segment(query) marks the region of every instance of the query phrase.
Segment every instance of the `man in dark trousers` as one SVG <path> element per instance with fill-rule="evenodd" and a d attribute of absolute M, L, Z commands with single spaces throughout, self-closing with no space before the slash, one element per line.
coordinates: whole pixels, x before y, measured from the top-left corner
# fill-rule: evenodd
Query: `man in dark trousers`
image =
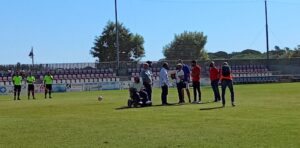
<path fill-rule="evenodd" d="M 201 103 L 201 97 L 200 82 L 201 67 L 199 66 L 195 60 L 194 59 L 191 63 L 192 67 L 192 72 L 191 74 L 193 86 L 194 100 L 193 102 L 194 104 Z M 197 91 L 198 93 L 199 100 L 197 102 Z"/>
<path fill-rule="evenodd" d="M 144 63 L 143 66 L 143 68 L 140 74 L 140 76 L 141 76 L 144 87 L 148 95 L 148 98 L 151 102 L 152 100 L 152 73 L 149 68 L 149 64 L 148 63 Z"/>
<path fill-rule="evenodd" d="M 35 99 L 34 90 L 35 90 L 34 85 L 36 79 L 35 78 L 32 74 L 30 71 L 26 79 L 28 86 L 28 101 L 30 98 L 30 91 L 32 94 L 33 99 Z"/>
<path fill-rule="evenodd" d="M 20 72 L 17 71 L 15 75 L 14 75 L 12 79 L 14 87 L 14 100 L 20 100 L 20 96 L 22 81 L 22 75 L 21 77 Z"/>
<path fill-rule="evenodd" d="M 169 83 L 168 70 L 169 68 L 168 63 L 164 62 L 166 63 L 163 63 L 162 67 L 159 74 L 160 84 L 160 85 L 162 89 L 161 97 L 162 103 L 162 105 L 168 105 L 167 101 L 168 89 Z"/>
<path fill-rule="evenodd" d="M 52 91 L 53 77 L 50 72 L 51 71 L 47 72 L 47 73 L 44 77 L 45 92 L 45 100 L 47 97 L 47 93 L 49 93 L 49 97 L 51 100 L 52 96 L 51 95 Z"/>
<path fill-rule="evenodd" d="M 221 100 L 221 99 L 218 86 L 219 82 L 220 73 L 218 68 L 216 67 L 214 62 L 213 61 L 210 63 L 210 67 L 209 72 L 211 82 L 211 86 L 213 90 L 214 96 L 214 102 L 222 101 Z"/>
<path fill-rule="evenodd" d="M 178 103 L 180 104 L 184 104 L 185 103 L 184 96 L 184 89 L 186 85 L 185 86 L 184 79 L 184 71 L 182 69 L 183 65 L 182 67 L 182 64 L 178 63 L 180 64 L 177 64 L 176 68 L 176 72 L 175 76 L 176 80 L 176 84 L 178 93 L 179 101 Z"/>
<path fill-rule="evenodd" d="M 221 77 L 222 93 L 222 104 L 224 108 L 225 106 L 225 95 L 226 87 L 228 86 L 229 89 L 231 94 L 231 102 L 233 107 L 235 106 L 234 99 L 234 94 L 233 83 L 233 79 L 230 67 L 227 62 L 224 62 L 222 68 Z"/>
<path fill-rule="evenodd" d="M 191 102 L 190 93 L 189 89 L 190 77 L 190 69 L 188 65 L 184 64 L 182 60 L 180 59 L 177 61 L 179 62 L 177 63 L 182 65 L 182 69 L 184 73 L 184 81 L 185 87 L 184 87 L 186 91 L 189 101 L 190 104 Z M 184 95 L 183 93 L 183 97 L 184 99 Z"/>

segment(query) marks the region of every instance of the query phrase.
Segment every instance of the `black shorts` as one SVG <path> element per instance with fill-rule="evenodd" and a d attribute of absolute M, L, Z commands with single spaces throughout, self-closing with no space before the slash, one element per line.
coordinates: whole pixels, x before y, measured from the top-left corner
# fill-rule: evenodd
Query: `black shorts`
<path fill-rule="evenodd" d="M 44 90 L 52 91 L 52 84 L 46 84 L 46 89 Z"/>
<path fill-rule="evenodd" d="M 186 83 L 182 81 L 178 83 L 177 84 L 177 88 L 180 89 L 186 88 Z"/>
<path fill-rule="evenodd" d="M 200 82 L 198 81 L 193 81 L 193 87 L 195 88 L 199 88 L 200 86 Z"/>
<path fill-rule="evenodd" d="M 184 83 L 184 87 L 185 89 L 189 89 L 189 82 L 187 81 L 182 82 Z"/>
<path fill-rule="evenodd" d="M 28 91 L 34 91 L 34 85 L 32 84 L 28 84 Z"/>
<path fill-rule="evenodd" d="M 16 92 L 20 92 L 21 90 L 21 85 L 14 85 L 14 91 Z"/>

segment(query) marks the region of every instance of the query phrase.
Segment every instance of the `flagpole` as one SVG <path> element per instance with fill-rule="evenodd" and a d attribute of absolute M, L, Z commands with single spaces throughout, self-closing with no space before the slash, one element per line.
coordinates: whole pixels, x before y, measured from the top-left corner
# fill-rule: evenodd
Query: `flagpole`
<path fill-rule="evenodd" d="M 34 54 L 32 57 L 32 66 L 34 66 Z"/>
<path fill-rule="evenodd" d="M 31 49 L 32 55 L 32 65 L 34 68 L 34 58 L 33 45 L 32 47 L 32 51 Z"/>

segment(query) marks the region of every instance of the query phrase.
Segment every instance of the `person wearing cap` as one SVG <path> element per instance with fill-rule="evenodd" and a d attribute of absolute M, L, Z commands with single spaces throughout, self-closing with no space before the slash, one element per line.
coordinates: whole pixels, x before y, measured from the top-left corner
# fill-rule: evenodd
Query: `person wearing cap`
<path fill-rule="evenodd" d="M 17 71 L 15 75 L 13 76 L 12 80 L 14 87 L 14 100 L 20 100 L 20 96 L 22 81 L 23 78 L 22 77 L 20 74 L 21 73 Z"/>
<path fill-rule="evenodd" d="M 182 64 L 178 63 L 180 64 L 177 64 L 176 68 L 176 72 L 175 76 L 176 80 L 176 84 L 178 93 L 179 101 L 178 103 L 180 104 L 185 103 L 184 98 L 184 90 L 185 86 L 184 79 L 184 71 L 182 69 L 183 65 L 182 67 Z"/>
<path fill-rule="evenodd" d="M 226 62 L 224 62 L 222 66 L 221 74 L 221 78 L 222 94 L 222 104 L 224 108 L 225 106 L 225 92 L 227 87 L 227 85 L 229 89 L 231 94 L 231 102 L 233 107 L 235 106 L 234 99 L 234 95 L 233 82 L 233 78 L 232 76 L 230 67 L 228 63 Z"/>
<path fill-rule="evenodd" d="M 32 94 L 33 99 L 35 99 L 34 90 L 34 84 L 36 79 L 35 78 L 30 71 L 29 74 L 26 79 L 28 86 L 28 101 L 30 98 L 30 91 Z"/>
<path fill-rule="evenodd" d="M 214 61 L 213 60 L 210 64 L 209 73 L 211 82 L 211 86 L 214 94 L 214 102 L 222 101 L 221 100 L 221 99 L 218 86 L 219 82 L 220 73 L 218 69 L 215 65 Z"/>
<path fill-rule="evenodd" d="M 196 104 L 201 102 L 201 97 L 200 82 L 201 67 L 199 66 L 195 60 L 194 59 L 191 63 L 192 67 L 192 72 L 191 74 L 193 87 L 194 99 L 193 103 Z M 197 102 L 197 92 L 198 94 L 199 99 Z"/>
<path fill-rule="evenodd" d="M 52 91 L 53 77 L 50 72 L 46 72 L 48 73 L 44 76 L 44 80 L 45 92 L 45 100 L 47 97 L 47 93 L 49 93 L 49 97 L 51 100 L 52 96 L 51 95 Z"/>
<path fill-rule="evenodd" d="M 167 62 L 163 63 L 163 64 L 159 74 L 160 85 L 162 89 L 161 97 L 162 103 L 162 105 L 168 105 L 167 100 L 168 90 L 169 82 L 168 71 L 169 67 Z"/>
<path fill-rule="evenodd" d="M 189 89 L 190 77 L 191 76 L 190 73 L 190 67 L 189 69 L 188 65 L 184 64 L 182 60 L 180 59 L 179 58 L 178 63 L 182 65 L 182 69 L 184 73 L 184 81 L 185 87 L 184 87 L 186 91 L 189 101 L 190 104 L 191 102 L 190 93 Z M 183 96 L 184 98 L 184 93 Z"/>
<path fill-rule="evenodd" d="M 148 95 L 148 98 L 151 102 L 152 100 L 152 72 L 150 70 L 149 65 L 148 63 L 144 63 L 143 66 L 143 68 L 140 74 L 140 75 L 142 79 L 143 84 Z"/>

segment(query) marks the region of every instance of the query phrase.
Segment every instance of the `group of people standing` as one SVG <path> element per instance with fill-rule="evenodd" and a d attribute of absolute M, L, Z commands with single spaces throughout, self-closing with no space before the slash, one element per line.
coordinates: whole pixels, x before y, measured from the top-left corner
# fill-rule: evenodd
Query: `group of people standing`
<path fill-rule="evenodd" d="M 14 100 L 21 100 L 20 98 L 20 94 L 21 92 L 23 79 L 22 74 L 18 71 L 13 75 L 12 80 L 14 87 Z M 28 101 L 30 98 L 30 94 L 32 95 L 32 99 L 36 99 L 35 96 L 35 87 L 34 85 L 36 81 L 35 77 L 33 76 L 31 72 L 28 72 L 28 74 L 26 78 L 27 86 L 27 91 Z M 46 72 L 48 73 L 44 76 L 43 80 L 45 92 L 45 99 L 47 98 L 47 94 L 49 94 L 49 98 L 51 99 L 52 98 L 51 93 L 52 91 L 53 77 L 50 72 Z"/>
<path fill-rule="evenodd" d="M 191 63 L 192 69 L 190 70 L 189 66 L 185 64 L 184 64 L 182 60 L 178 60 L 178 64 L 176 66 L 176 72 L 172 74 L 171 73 L 171 78 L 175 80 L 177 88 L 179 101 L 178 103 L 181 104 L 185 103 L 184 94 L 184 92 L 186 92 L 188 97 L 189 103 L 192 103 L 196 104 L 201 103 L 201 98 L 200 81 L 201 69 L 200 67 L 195 60 L 191 61 Z M 160 82 L 165 81 L 169 79 L 168 76 L 167 70 L 168 70 L 168 66 L 167 67 L 167 68 L 162 68 L 159 77 L 160 75 Z M 189 85 L 191 80 L 190 80 L 192 77 L 193 90 L 194 98 L 193 102 L 191 102 L 191 96 L 189 90 Z M 169 105 L 166 101 L 161 104 L 165 105 Z M 169 63 L 165 63 L 162 65 L 169 65 L 167 64 Z M 170 84 L 166 85 L 166 83 L 164 87 L 166 87 Z M 163 92 L 162 90 L 162 94 L 168 94 Z M 164 71 L 163 73 L 161 72 Z"/>
<path fill-rule="evenodd" d="M 179 104 L 185 103 L 184 92 L 186 92 L 188 99 L 189 103 L 198 104 L 202 103 L 201 97 L 202 97 L 201 93 L 200 84 L 201 72 L 201 68 L 195 60 L 191 61 L 191 70 L 188 65 L 184 64 L 182 60 L 178 60 L 175 73 L 171 73 L 171 78 L 175 80 L 178 93 Z M 234 100 L 233 79 L 230 67 L 227 62 L 224 62 L 221 69 L 217 68 L 214 62 L 210 63 L 209 73 L 211 82 L 211 86 L 214 94 L 214 102 L 218 102 L 222 100 L 223 107 L 225 107 L 225 92 L 227 87 L 229 88 L 231 95 L 231 100 L 232 106 L 235 106 Z M 135 77 L 135 81 L 133 85 L 136 89 L 138 89 L 137 93 L 144 97 L 142 98 L 147 101 L 152 103 L 152 73 L 150 69 L 151 65 L 151 61 L 146 61 L 148 62 L 143 63 L 143 68 L 140 74 L 141 79 L 142 79 L 140 83 L 139 77 Z M 159 77 L 161 89 L 161 97 L 162 105 L 169 105 L 167 99 L 168 93 L 168 89 L 170 85 L 169 72 L 169 64 L 166 62 L 164 62 L 161 69 L 159 73 Z M 192 82 L 194 99 L 192 103 L 191 99 L 189 85 Z M 221 97 L 219 91 L 219 81 L 221 84 L 221 88 L 222 92 Z"/>
<path fill-rule="evenodd" d="M 179 104 L 185 103 L 184 94 L 184 89 L 186 92 L 188 97 L 189 103 L 200 104 L 202 103 L 201 97 L 200 82 L 201 72 L 201 68 L 195 60 L 191 61 L 191 71 L 189 66 L 183 63 L 182 60 L 178 60 L 178 64 L 176 66 L 176 73 L 170 76 L 175 79 L 178 93 Z M 227 87 L 230 89 L 232 106 L 235 106 L 234 100 L 233 79 L 230 67 L 227 62 L 224 62 L 221 69 L 218 69 L 213 61 L 210 64 L 210 68 L 209 73 L 211 82 L 211 86 L 213 90 L 214 94 L 214 102 L 218 102 L 222 100 L 222 106 L 225 107 L 225 92 Z M 160 72 L 160 82 L 162 89 L 162 105 L 168 105 L 166 100 L 168 92 L 167 90 L 168 84 L 168 63 L 164 63 Z M 192 103 L 189 90 L 190 78 L 192 79 L 193 93 L 194 97 L 194 101 Z M 219 88 L 219 82 L 221 82 L 222 97 L 220 97 Z"/>

